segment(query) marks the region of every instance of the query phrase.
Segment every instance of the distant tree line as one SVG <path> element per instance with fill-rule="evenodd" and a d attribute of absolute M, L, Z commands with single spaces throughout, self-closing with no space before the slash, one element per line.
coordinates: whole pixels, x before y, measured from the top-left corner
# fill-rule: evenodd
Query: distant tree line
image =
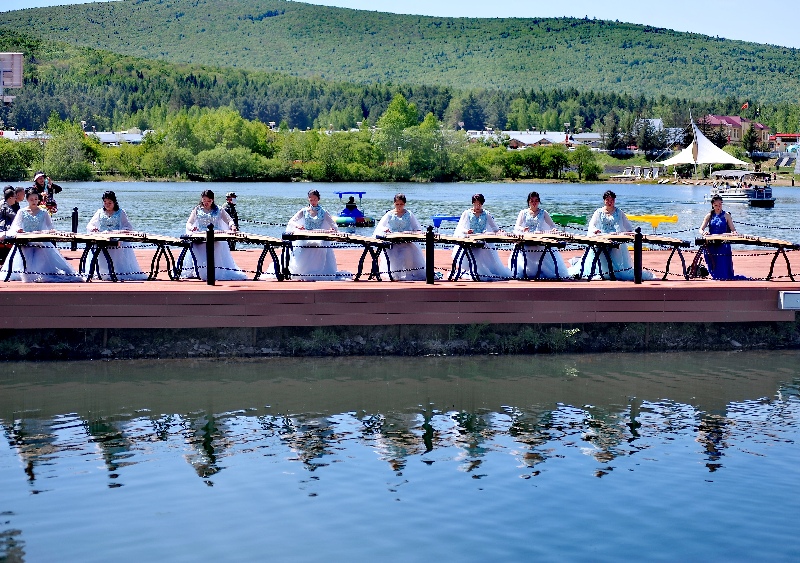
<path fill-rule="evenodd" d="M 164 126 L 147 135 L 141 145 L 104 146 L 77 121 L 63 120 L 54 112 L 45 128 L 49 138 L 45 142 L 0 140 L 0 179 L 17 180 L 29 176 L 31 170 L 42 168 L 55 178 L 81 180 L 103 177 L 261 181 L 311 180 L 316 181 L 439 181 L 550 178 L 596 179 L 601 171 L 594 154 L 585 146 L 569 152 L 563 144 L 510 151 L 501 143 L 471 142 L 465 132 L 448 129 L 430 111 L 422 120 L 418 120 L 419 109 L 398 93 L 373 127 L 366 126 L 347 132 L 318 129 L 303 131 L 282 127 L 277 131 L 257 120 L 247 120 L 232 106 L 212 109 L 194 107 L 165 116 Z"/>

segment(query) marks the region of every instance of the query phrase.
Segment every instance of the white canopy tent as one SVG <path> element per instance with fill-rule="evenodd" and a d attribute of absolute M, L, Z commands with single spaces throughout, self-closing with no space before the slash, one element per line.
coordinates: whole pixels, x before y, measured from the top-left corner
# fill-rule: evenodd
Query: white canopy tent
<path fill-rule="evenodd" d="M 744 166 L 749 164 L 738 159 L 719 148 L 710 141 L 700 130 L 692 119 L 691 123 L 694 139 L 690 145 L 676 155 L 658 164 L 666 166 L 685 164 L 728 164 Z"/>

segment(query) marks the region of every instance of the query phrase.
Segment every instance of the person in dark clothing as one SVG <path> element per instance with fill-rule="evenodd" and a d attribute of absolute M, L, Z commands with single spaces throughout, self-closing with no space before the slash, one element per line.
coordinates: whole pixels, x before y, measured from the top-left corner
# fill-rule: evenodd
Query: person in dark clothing
<path fill-rule="evenodd" d="M 6 186 L 4 189 L 4 202 L 0 208 L 0 228 L 3 232 L 7 231 L 13 222 L 17 212 L 12 207 L 16 200 L 16 195 L 13 186 Z M 3 264 L 10 251 L 11 246 L 3 242 L 0 245 L 0 264 Z"/>
<path fill-rule="evenodd" d="M 238 217 L 238 213 L 236 209 L 236 200 L 237 196 L 235 192 L 228 192 L 226 195 L 226 203 L 223 208 L 229 214 L 235 225 L 237 230 L 239 229 Z M 236 240 L 228 240 L 229 249 L 232 251 L 236 250 L 235 248 L 236 244 Z"/>
<path fill-rule="evenodd" d="M 34 184 L 33 186 L 40 195 L 40 199 L 51 216 L 57 212 L 57 204 L 55 200 L 55 194 L 62 192 L 62 187 L 56 184 L 48 177 L 42 171 L 38 171 L 34 177 Z"/>
<path fill-rule="evenodd" d="M 15 194 L 15 201 L 12 206 L 11 206 L 15 213 L 19 213 L 21 202 L 25 201 L 25 188 L 19 186 L 14 188 Z"/>

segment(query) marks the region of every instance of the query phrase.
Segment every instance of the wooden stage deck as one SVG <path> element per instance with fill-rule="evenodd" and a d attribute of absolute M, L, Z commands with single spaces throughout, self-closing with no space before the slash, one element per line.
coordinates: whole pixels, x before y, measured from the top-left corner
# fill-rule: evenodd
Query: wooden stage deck
<path fill-rule="evenodd" d="M 352 281 L 339 282 L 265 281 L 218 282 L 214 287 L 198 280 L 169 281 L 163 272 L 156 281 L 141 282 L 94 282 L 77 284 L 27 284 L 19 282 L 0 282 L 1 328 L 9 329 L 94 328 L 200 328 L 482 324 L 685 323 L 793 322 L 796 313 L 779 309 L 779 290 L 800 290 L 800 284 L 788 280 L 785 265 L 779 259 L 773 281 L 717 281 L 698 279 L 687 281 L 675 275 L 666 281 L 647 281 L 640 285 L 618 281 L 514 281 L 478 282 L 463 280 L 456 282 L 440 281 L 428 286 L 424 282 Z M 772 256 L 751 250 L 747 257 L 735 250 L 736 273 L 759 277 L 765 277 Z M 239 266 L 253 272 L 260 250 L 250 249 L 234 253 Z M 340 268 L 355 271 L 359 250 L 336 250 Z M 662 270 L 667 257 L 664 251 L 644 252 L 644 266 Z M 449 251 L 436 250 L 436 267 L 445 270 L 450 266 Z M 79 252 L 62 252 L 74 265 L 78 262 Z M 141 249 L 140 264 L 149 264 L 150 252 Z M 789 254 L 794 270 L 800 271 L 795 252 Z M 680 261 L 673 260 L 673 271 L 680 271 Z M 691 250 L 686 253 L 687 266 L 693 254 Z"/>

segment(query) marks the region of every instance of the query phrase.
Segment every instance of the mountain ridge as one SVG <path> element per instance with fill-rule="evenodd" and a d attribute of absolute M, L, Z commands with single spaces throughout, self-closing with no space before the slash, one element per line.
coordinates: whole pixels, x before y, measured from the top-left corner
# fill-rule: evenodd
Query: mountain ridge
<path fill-rule="evenodd" d="M 800 89 L 800 61 L 795 48 L 745 42 L 634 24 L 571 18 L 450 18 L 405 15 L 322 6 L 279 0 L 123 0 L 116 2 L 29 9 L 0 14 L 0 25 L 80 45 L 147 58 L 289 74 L 301 77 L 360 83 L 397 83 L 438 85 L 462 89 L 484 88 L 501 90 L 571 88 L 657 97 L 662 94 L 699 100 L 735 98 L 775 102 L 796 100 L 792 93 Z"/>

